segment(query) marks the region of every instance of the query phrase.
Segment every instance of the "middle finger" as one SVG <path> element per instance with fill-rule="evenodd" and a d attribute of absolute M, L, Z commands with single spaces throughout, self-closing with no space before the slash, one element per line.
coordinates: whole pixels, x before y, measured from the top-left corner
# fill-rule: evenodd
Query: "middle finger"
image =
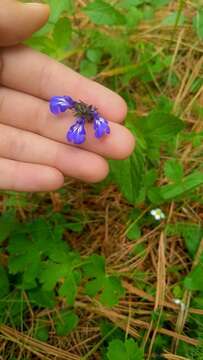
<path fill-rule="evenodd" d="M 0 122 L 4 124 L 11 125 L 15 127 L 36 133 L 40 135 L 63 143 L 67 143 L 66 137 L 66 133 L 68 129 L 74 121 L 73 114 L 69 111 L 57 117 L 50 113 L 48 103 L 44 100 L 17 91 L 2 87 L 0 90 Z M 108 158 L 121 159 L 128 157 L 131 153 L 134 147 L 134 139 L 131 133 L 123 126 L 117 123 L 109 122 L 111 130 L 111 134 L 100 139 L 95 138 L 91 124 L 86 124 L 87 136 L 86 142 L 79 147 L 81 147 L 95 153 L 99 154 Z"/>

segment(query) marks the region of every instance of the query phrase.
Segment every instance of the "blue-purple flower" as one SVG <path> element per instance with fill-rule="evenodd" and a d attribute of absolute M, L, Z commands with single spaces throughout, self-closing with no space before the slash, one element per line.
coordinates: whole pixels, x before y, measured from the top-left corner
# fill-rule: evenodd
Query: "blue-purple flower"
<path fill-rule="evenodd" d="M 72 125 L 68 131 L 66 136 L 67 140 L 75 144 L 81 144 L 85 142 L 85 139 L 86 133 L 84 125 L 85 125 L 85 119 L 83 118 L 78 118 L 74 124 Z"/>
<path fill-rule="evenodd" d="M 55 96 L 51 98 L 49 105 L 50 105 L 50 110 L 54 115 L 58 115 L 68 110 L 72 110 L 74 113 L 75 118 L 76 116 L 76 121 L 69 129 L 66 136 L 67 140 L 75 144 L 81 144 L 85 142 L 86 138 L 85 124 L 86 122 L 94 124 L 93 125 L 95 137 L 99 139 L 105 135 L 110 134 L 110 128 L 107 120 L 102 117 L 98 112 L 96 108 L 81 101 L 77 101 L 73 100 L 70 96 Z"/>
<path fill-rule="evenodd" d="M 65 112 L 66 110 L 74 108 L 75 104 L 75 102 L 71 97 L 67 96 L 53 96 L 50 101 L 49 106 L 50 104 L 50 110 L 53 114 L 57 115 L 61 113 L 61 112 Z"/>
<path fill-rule="evenodd" d="M 100 138 L 104 135 L 106 134 L 110 134 L 110 128 L 107 120 L 106 120 L 97 114 L 94 118 L 94 124 L 95 136 L 96 138 Z"/>

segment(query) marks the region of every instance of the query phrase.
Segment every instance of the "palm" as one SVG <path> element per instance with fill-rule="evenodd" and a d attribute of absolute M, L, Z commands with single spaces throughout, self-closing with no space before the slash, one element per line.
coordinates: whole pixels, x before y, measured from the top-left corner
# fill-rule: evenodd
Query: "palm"
<path fill-rule="evenodd" d="M 119 124 L 124 119 L 126 112 L 126 105 L 119 96 L 104 87 L 81 76 L 75 72 L 49 58 L 26 47 L 20 45 L 2 49 L 1 53 L 2 67 L 1 72 L 0 107 L 0 189 L 12 189 L 22 191 L 31 191 L 50 190 L 62 186 L 64 179 L 64 175 L 90 182 L 95 182 L 104 178 L 108 172 L 108 165 L 105 158 L 123 158 L 129 155 L 134 145 L 134 140 L 129 131 Z M 91 126 L 87 127 L 87 138 L 85 143 L 79 146 L 73 146 L 67 142 L 66 137 L 67 130 L 73 122 L 73 115 L 67 112 L 58 119 L 49 112 L 48 100 L 55 95 L 69 95 L 78 100 L 82 100 L 97 107 L 102 115 L 110 121 L 111 134 L 98 140 L 94 138 Z"/>

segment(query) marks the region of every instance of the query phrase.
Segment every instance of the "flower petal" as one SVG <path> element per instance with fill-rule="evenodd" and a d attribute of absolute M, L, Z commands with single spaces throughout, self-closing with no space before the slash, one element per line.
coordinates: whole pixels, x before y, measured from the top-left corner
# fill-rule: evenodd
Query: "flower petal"
<path fill-rule="evenodd" d="M 65 112 L 67 109 L 71 109 L 74 107 L 75 103 L 75 102 L 71 97 L 67 96 L 53 96 L 50 100 L 49 104 L 50 108 L 50 110 L 53 114 L 57 115 L 61 113 L 61 112 Z"/>
<path fill-rule="evenodd" d="M 107 120 L 106 120 L 98 115 L 98 113 L 95 113 L 94 122 L 95 137 L 97 138 L 101 138 L 102 136 L 106 134 L 110 134 L 110 128 Z"/>
<path fill-rule="evenodd" d="M 66 137 L 68 141 L 73 143 L 76 144 L 81 144 L 85 142 L 86 137 L 86 133 L 84 125 L 85 123 L 85 119 L 83 118 L 78 118 L 75 123 L 69 129 L 67 133 Z"/>

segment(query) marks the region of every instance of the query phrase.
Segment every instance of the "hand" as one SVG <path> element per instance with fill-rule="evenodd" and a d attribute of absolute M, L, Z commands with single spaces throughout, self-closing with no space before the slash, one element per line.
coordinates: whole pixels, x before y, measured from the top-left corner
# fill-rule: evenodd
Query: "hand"
<path fill-rule="evenodd" d="M 97 182 L 105 178 L 108 172 L 108 164 L 105 158 L 123 159 L 130 155 L 134 147 L 134 139 L 130 132 L 120 124 L 126 115 L 126 105 L 122 98 L 110 90 L 90 80 L 83 77 L 72 70 L 42 54 L 22 45 L 15 45 L 27 38 L 47 21 L 49 14 L 48 6 L 40 4 L 24 4 L 11 0 L 1 0 L 0 12 L 0 78 L 0 188 L 19 191 L 50 191 L 62 187 L 64 180 L 64 175 L 90 182 Z M 54 117 L 49 111 L 48 100 L 55 95 L 69 95 L 78 100 L 82 100 L 97 107 L 99 112 L 110 121 L 111 134 L 99 140 L 94 138 L 91 126 L 87 130 L 87 140 L 82 146 L 73 146 L 67 143 L 65 136 L 68 128 L 73 122 L 72 114 L 68 112 L 58 118 Z"/>

